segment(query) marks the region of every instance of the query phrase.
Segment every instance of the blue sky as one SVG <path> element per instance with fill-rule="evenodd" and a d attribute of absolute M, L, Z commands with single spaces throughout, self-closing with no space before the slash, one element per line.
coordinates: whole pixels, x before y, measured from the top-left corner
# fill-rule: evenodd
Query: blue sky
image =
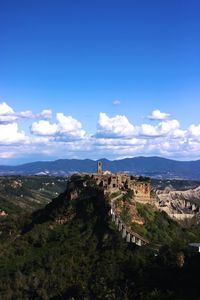
<path fill-rule="evenodd" d="M 200 54 L 200 21 L 199 17 L 200 1 L 171 1 L 84 1 L 38 0 L 20 1 L 8 0 L 1 3 L 0 16 L 0 34 L 1 38 L 0 55 L 0 164 L 17 163 L 41 159 L 72 158 L 93 158 L 106 157 L 111 159 L 141 155 L 149 156 L 158 155 L 178 159 L 200 159 Z M 49 113 L 41 113 L 48 109 Z"/>

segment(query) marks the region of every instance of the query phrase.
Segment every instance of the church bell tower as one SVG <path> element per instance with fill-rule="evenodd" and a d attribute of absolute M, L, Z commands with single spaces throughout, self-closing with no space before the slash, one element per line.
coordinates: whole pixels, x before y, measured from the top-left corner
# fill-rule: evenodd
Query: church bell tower
<path fill-rule="evenodd" d="M 97 174 L 100 175 L 102 174 L 102 163 L 103 162 L 99 161 L 97 163 Z"/>

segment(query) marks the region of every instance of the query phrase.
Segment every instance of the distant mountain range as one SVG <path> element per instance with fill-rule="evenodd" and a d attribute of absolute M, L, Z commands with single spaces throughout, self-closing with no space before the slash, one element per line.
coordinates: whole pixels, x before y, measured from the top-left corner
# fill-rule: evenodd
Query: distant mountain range
<path fill-rule="evenodd" d="M 159 157 L 135 157 L 133 158 L 126 158 L 124 159 L 111 161 L 104 158 L 99 160 L 103 163 L 103 170 L 109 170 L 113 172 L 118 172 L 120 171 L 127 172 L 134 175 L 140 175 L 153 177 L 158 178 L 166 178 L 189 179 L 200 180 L 200 160 L 192 161 L 179 161 L 167 159 Z M 60 159 L 55 161 L 41 161 L 29 163 L 24 164 L 15 166 L 0 166 L 0 175 L 39 175 L 41 174 L 65 176 L 78 172 L 95 172 L 97 168 L 97 161 L 88 159 L 81 160 L 77 159 Z"/>

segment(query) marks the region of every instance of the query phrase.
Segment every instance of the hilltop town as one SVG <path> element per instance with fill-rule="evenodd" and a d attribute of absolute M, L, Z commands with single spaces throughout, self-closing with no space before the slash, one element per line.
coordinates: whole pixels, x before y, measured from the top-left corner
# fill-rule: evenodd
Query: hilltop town
<path fill-rule="evenodd" d="M 125 191 L 130 190 L 133 192 L 133 196 L 136 201 L 149 202 L 151 202 L 151 198 L 150 194 L 151 190 L 150 178 L 146 177 L 129 175 L 124 172 L 111 173 L 113 172 L 107 170 L 103 171 L 102 161 L 98 161 L 97 164 L 97 172 L 95 173 L 89 173 L 90 176 L 96 181 L 97 185 L 102 186 L 104 189 L 105 193 L 111 193 L 116 192 L 120 190 L 124 190 Z"/>

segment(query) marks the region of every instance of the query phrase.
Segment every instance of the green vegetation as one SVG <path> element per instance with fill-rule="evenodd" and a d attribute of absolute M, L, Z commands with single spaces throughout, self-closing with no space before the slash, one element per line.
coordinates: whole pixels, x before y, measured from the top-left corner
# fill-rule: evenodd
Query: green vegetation
<path fill-rule="evenodd" d="M 136 207 L 139 214 L 145 221 L 145 225 L 133 224 L 132 229 L 142 235 L 149 239 L 153 244 L 167 245 L 176 243 L 183 246 L 188 244 L 190 242 L 200 242 L 200 231 L 198 227 L 194 226 L 190 228 L 182 228 L 177 222 L 173 220 L 164 212 L 160 212 L 154 209 L 151 205 L 145 205 L 137 202 Z"/>
<path fill-rule="evenodd" d="M 131 224 L 131 216 L 129 212 L 129 210 L 127 206 L 123 206 L 121 211 L 121 215 L 120 215 L 122 220 L 126 225 L 130 226 Z"/>
<path fill-rule="evenodd" d="M 133 193 L 134 195 L 133 190 L 129 189 L 128 189 L 125 194 L 124 194 L 122 199 L 124 203 L 129 203 L 130 204 L 133 198 Z"/>
<path fill-rule="evenodd" d="M 1 300 L 18 299 L 51 299 L 100 300 L 105 299 L 112 300 L 156 300 L 172 299 L 189 300 L 198 299 L 200 292 L 198 277 L 200 269 L 200 256 L 192 256 L 182 248 L 186 240 L 194 240 L 198 238 L 199 228 L 192 228 L 190 232 L 185 229 L 186 238 L 184 238 L 184 230 L 176 223 L 168 219 L 166 215 L 155 211 L 149 206 L 138 205 L 138 211 L 146 222 L 143 233 L 156 242 L 163 244 L 158 255 L 149 247 L 138 247 L 133 244 L 124 241 L 112 222 L 108 213 L 110 208 L 109 203 L 105 197 L 102 189 L 98 187 L 88 177 L 82 178 L 75 175 L 67 184 L 67 189 L 44 208 L 23 219 L 15 216 L 10 224 L 9 218 L 5 218 L 0 225 L 0 231 L 4 233 L 0 235 L 0 296 Z M 184 266 L 179 266 L 177 258 L 180 251 L 184 251 Z M 177 235 L 181 243 L 177 244 Z M 14 228 L 9 234 L 10 227 Z M 76 194 L 76 198 L 71 197 Z"/>
<path fill-rule="evenodd" d="M 66 188 L 66 184 L 67 178 L 62 177 L 44 176 L 0 176 L 0 210 L 5 210 L 9 214 L 17 214 L 27 212 L 31 212 L 45 206 L 51 199 L 55 197 L 59 194 Z"/>
<path fill-rule="evenodd" d="M 150 178 L 148 177 L 143 176 L 139 176 L 137 179 L 137 181 L 138 181 L 141 182 L 139 181 L 144 182 L 150 182 Z"/>

